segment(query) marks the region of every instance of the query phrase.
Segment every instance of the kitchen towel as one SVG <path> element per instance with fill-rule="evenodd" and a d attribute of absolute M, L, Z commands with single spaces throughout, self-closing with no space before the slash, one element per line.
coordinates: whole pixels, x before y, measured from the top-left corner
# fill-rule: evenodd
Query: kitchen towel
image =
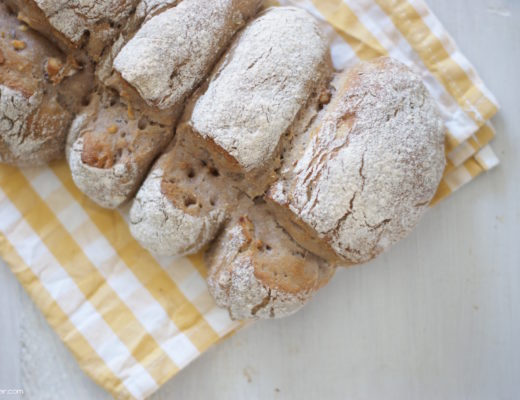
<path fill-rule="evenodd" d="M 0 166 L 0 255 L 6 262 L 86 373 L 117 398 L 143 399 L 155 391 L 170 378 L 214 344 L 241 326 L 229 319 L 227 312 L 216 307 L 205 285 L 206 270 L 200 254 L 179 259 L 155 257 L 139 246 L 129 233 L 127 222 L 128 207 L 115 211 L 101 209 L 86 198 L 74 185 L 66 162 L 57 162 L 43 168 L 27 169 Z M 431 93 L 438 101 L 447 129 L 446 151 L 448 164 L 433 205 L 499 162 L 488 143 L 496 134 L 489 120 L 497 111 L 497 102 L 437 19 L 422 0 L 293 0 L 295 1 L 266 2 L 266 6 L 291 5 L 304 8 L 317 17 L 330 41 L 334 66 L 340 70 L 361 61 L 387 54 L 418 70 Z"/>

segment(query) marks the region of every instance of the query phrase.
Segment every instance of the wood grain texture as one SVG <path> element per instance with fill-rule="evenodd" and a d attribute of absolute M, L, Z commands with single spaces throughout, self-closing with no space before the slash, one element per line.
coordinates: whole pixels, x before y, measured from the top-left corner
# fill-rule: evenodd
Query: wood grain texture
<path fill-rule="evenodd" d="M 499 133 L 492 145 L 503 162 L 498 168 L 484 175 L 430 211 L 412 236 L 369 265 L 344 270 L 301 312 L 285 320 L 260 322 L 234 336 L 205 354 L 168 383 L 155 395 L 153 399 L 383 399 L 518 399 L 520 368 L 520 183 L 518 172 L 520 168 L 520 115 L 518 108 L 520 49 L 520 3 L 516 0 L 429 0 L 430 6 L 451 33 L 501 103 L 502 111 L 493 121 Z M 30 399 L 100 399 L 110 398 L 81 372 L 72 357 L 50 329 L 6 267 L 0 265 L 0 387 L 22 387 Z"/>

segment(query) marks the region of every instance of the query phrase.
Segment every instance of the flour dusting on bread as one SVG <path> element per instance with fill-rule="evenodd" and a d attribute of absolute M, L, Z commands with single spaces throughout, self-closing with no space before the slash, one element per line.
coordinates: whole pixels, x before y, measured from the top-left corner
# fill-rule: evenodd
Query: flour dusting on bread
<path fill-rule="evenodd" d="M 386 58 L 363 63 L 344 74 L 337 91 L 319 123 L 295 166 L 287 169 L 284 177 L 273 186 L 268 196 L 275 211 L 284 225 L 308 248 L 325 257 L 349 263 L 366 262 L 409 233 L 426 209 L 438 186 L 445 166 L 443 125 L 433 100 L 417 75 L 400 63 Z"/>

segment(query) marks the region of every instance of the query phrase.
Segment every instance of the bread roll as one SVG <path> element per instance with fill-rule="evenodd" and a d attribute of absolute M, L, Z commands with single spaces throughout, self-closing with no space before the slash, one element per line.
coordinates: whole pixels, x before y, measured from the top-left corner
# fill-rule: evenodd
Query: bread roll
<path fill-rule="evenodd" d="M 152 18 L 142 26 L 129 42 L 125 45 L 114 60 L 114 67 L 124 80 L 130 84 L 150 106 L 154 106 L 160 109 L 166 109 L 179 106 L 208 73 L 237 30 L 241 28 L 249 18 L 256 13 L 260 5 L 261 0 L 219 0 L 209 2 L 205 0 L 185 0 L 177 6 L 169 9 Z"/>
<path fill-rule="evenodd" d="M 228 182 L 213 165 L 206 152 L 194 153 L 191 144 L 180 135 L 176 137 L 171 146 L 157 161 L 134 199 L 130 212 L 130 226 L 131 232 L 141 245 L 156 254 L 161 255 L 176 256 L 195 253 L 214 238 L 228 214 L 229 210 L 237 201 L 238 193 L 230 187 Z"/>
<path fill-rule="evenodd" d="M 115 208 L 134 195 L 145 176 L 151 163 L 162 149 L 166 147 L 173 135 L 173 124 L 165 125 L 152 121 L 145 115 L 137 111 L 129 111 L 116 92 L 102 91 L 91 96 L 90 104 L 77 115 L 70 129 L 67 144 L 67 157 L 74 182 L 84 193 L 101 206 L 107 208 Z"/>
<path fill-rule="evenodd" d="M 267 200 L 278 221 L 302 246 L 332 262 L 338 262 L 345 265 L 366 262 L 408 234 L 417 223 L 426 209 L 438 186 L 445 166 L 443 124 L 432 98 L 417 75 L 396 60 L 383 58 L 362 64 L 342 74 L 337 92 L 326 110 L 310 132 L 308 143 L 293 150 L 297 154 L 288 154 L 286 160 L 297 160 L 295 164 L 287 164 L 282 167 L 282 178 L 268 190 Z"/>
<path fill-rule="evenodd" d="M 326 40 L 313 17 L 301 9 L 290 7 L 269 9 L 246 27 L 238 36 L 210 77 L 209 82 L 187 108 L 178 131 L 194 136 L 200 147 L 208 149 L 220 169 L 242 181 L 239 186 L 253 196 L 263 193 L 269 183 L 275 179 L 275 170 L 279 164 L 279 156 L 290 135 L 290 127 L 312 101 L 316 102 L 321 92 L 326 90 L 331 73 L 330 55 Z"/>
<path fill-rule="evenodd" d="M 232 219 L 226 226 L 223 232 L 211 247 L 205 257 L 209 270 L 207 281 L 210 292 L 219 306 L 226 308 L 232 319 L 273 318 L 285 317 L 297 311 L 312 297 L 315 292 L 329 281 L 335 271 L 332 266 L 299 246 L 290 237 L 276 222 L 267 210 L 265 205 L 255 204 L 244 198 Z"/>
<path fill-rule="evenodd" d="M 55 159 L 63 157 L 67 131 L 73 116 L 90 90 L 91 72 L 88 66 L 82 67 L 73 59 L 62 54 L 55 46 L 21 23 L 5 4 L 0 4 L 0 162 L 22 166 L 43 164 Z"/>
<path fill-rule="evenodd" d="M 5 0 L 17 10 L 19 17 L 30 26 L 58 44 L 63 50 L 70 53 L 83 48 L 93 60 L 97 61 L 103 52 L 117 36 L 118 32 L 124 27 L 130 17 L 134 14 L 139 3 L 139 0 L 93 0 L 86 2 L 82 0 Z"/>

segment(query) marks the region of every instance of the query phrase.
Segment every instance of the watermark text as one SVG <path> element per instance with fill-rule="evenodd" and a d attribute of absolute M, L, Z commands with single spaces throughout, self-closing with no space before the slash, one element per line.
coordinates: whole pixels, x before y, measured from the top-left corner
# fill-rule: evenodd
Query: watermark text
<path fill-rule="evenodd" d="M 0 387 L 0 396 L 20 395 L 24 395 L 24 390 L 22 389 L 1 389 Z"/>

